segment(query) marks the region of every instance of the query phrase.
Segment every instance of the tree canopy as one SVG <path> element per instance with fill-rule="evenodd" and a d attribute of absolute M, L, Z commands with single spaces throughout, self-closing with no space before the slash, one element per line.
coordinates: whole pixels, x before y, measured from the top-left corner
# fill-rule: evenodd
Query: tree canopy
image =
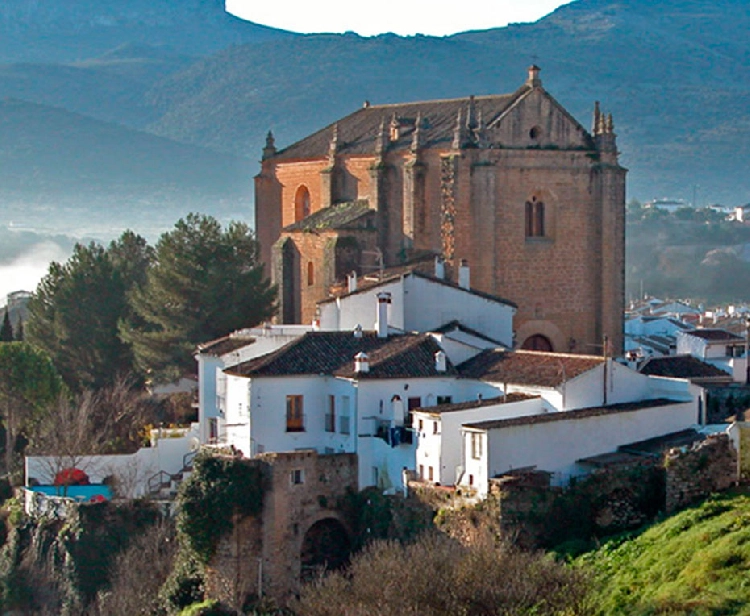
<path fill-rule="evenodd" d="M 247 225 L 239 222 L 231 222 L 226 229 L 213 217 L 191 214 L 177 222 L 173 230 L 162 235 L 155 248 L 155 259 L 148 271 L 145 284 L 134 289 L 131 295 L 133 318 L 120 323 L 123 339 L 132 344 L 138 368 L 150 371 L 156 381 L 166 381 L 194 371 L 192 352 L 197 344 L 226 334 L 236 329 L 253 326 L 272 316 L 275 311 L 276 290 L 264 276 L 257 241 Z"/>
<path fill-rule="evenodd" d="M 94 243 L 87 245 L 77 244 L 70 259 L 63 264 L 53 262 L 29 303 L 29 317 L 25 334 L 29 341 L 48 352 L 65 380 L 73 389 L 98 388 L 112 383 L 120 375 L 133 372 L 133 358 L 129 345 L 123 342 L 119 336 L 118 321 L 130 315 L 128 293 L 133 287 L 143 282 L 151 255 L 151 249 L 143 238 L 128 231 L 106 248 Z"/>
<path fill-rule="evenodd" d="M 50 407 L 64 391 L 63 383 L 50 358 L 45 352 L 25 342 L 9 342 L 0 344 L 0 406 L 6 431 L 6 469 L 11 470 L 17 437 L 25 430 L 30 430 L 41 417 L 44 411 Z"/>
<path fill-rule="evenodd" d="M 12 325 L 10 319 L 8 308 L 6 307 L 3 318 L 2 324 L 0 327 L 0 342 L 9 342 L 14 340 L 14 334 Z"/>

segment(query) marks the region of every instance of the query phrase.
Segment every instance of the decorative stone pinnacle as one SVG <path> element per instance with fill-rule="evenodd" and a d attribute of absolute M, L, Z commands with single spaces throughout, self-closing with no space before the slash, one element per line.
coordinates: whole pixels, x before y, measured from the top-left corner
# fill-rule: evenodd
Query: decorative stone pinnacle
<path fill-rule="evenodd" d="M 611 113 L 607 115 L 606 126 L 606 132 L 610 134 L 614 133 L 614 126 L 613 117 Z"/>
<path fill-rule="evenodd" d="M 269 130 L 266 137 L 266 141 L 262 156 L 264 160 L 274 155 L 277 151 L 275 145 L 275 139 L 271 130 Z"/>
<path fill-rule="evenodd" d="M 600 105 L 600 101 L 595 101 L 593 120 L 592 131 L 595 134 L 597 134 L 599 129 L 601 114 Z"/>

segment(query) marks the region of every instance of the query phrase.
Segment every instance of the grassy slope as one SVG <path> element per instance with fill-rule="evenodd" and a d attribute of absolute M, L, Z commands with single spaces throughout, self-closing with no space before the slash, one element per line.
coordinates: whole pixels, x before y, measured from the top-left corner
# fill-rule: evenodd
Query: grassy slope
<path fill-rule="evenodd" d="M 690 614 L 699 615 L 750 615 L 750 496 L 740 495 L 716 498 L 675 515 L 629 540 L 611 542 L 580 558 L 579 562 L 593 567 L 600 581 L 596 594 L 596 603 L 604 615 Z"/>

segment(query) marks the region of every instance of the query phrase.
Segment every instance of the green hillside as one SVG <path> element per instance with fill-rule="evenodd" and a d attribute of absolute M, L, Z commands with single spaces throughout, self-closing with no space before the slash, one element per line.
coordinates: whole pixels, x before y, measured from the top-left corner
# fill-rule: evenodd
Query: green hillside
<path fill-rule="evenodd" d="M 602 616 L 617 615 L 643 616 L 657 614 L 684 615 L 750 615 L 750 497 L 742 495 L 715 498 L 671 517 L 631 539 L 611 542 L 579 559 L 579 563 L 593 567 L 598 579 L 594 600 Z"/>

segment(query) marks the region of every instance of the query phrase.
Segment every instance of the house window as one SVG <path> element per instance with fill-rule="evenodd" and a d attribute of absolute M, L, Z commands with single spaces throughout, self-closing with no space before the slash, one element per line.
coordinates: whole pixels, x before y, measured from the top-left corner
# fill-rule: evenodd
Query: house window
<path fill-rule="evenodd" d="M 480 459 L 482 456 L 482 434 L 473 432 L 471 434 L 471 455 L 473 459 Z"/>
<path fill-rule="evenodd" d="M 314 265 L 312 261 L 310 261 L 307 265 L 307 285 L 311 287 L 314 283 Z"/>
<path fill-rule="evenodd" d="M 336 430 L 335 395 L 328 395 L 328 411 L 325 417 L 325 432 L 335 432 Z"/>
<path fill-rule="evenodd" d="M 527 238 L 536 237 L 545 237 L 545 206 L 542 201 L 538 201 L 536 197 L 531 197 L 533 198 L 525 203 L 525 233 Z"/>
<path fill-rule="evenodd" d="M 437 398 L 437 405 L 446 404 L 451 404 L 452 402 L 452 396 L 442 396 L 438 395 Z"/>
<path fill-rule="evenodd" d="M 474 476 L 473 474 L 469 474 L 469 485 L 472 486 L 474 485 Z"/>
<path fill-rule="evenodd" d="M 303 403 L 303 395 L 289 395 L 286 397 L 287 407 L 287 432 L 300 432 L 305 430 L 304 426 Z"/>
<path fill-rule="evenodd" d="M 342 396 L 341 401 L 341 411 L 339 419 L 339 431 L 341 434 L 348 435 L 351 433 L 350 422 L 350 396 Z"/>
<path fill-rule="evenodd" d="M 434 481 L 434 470 L 432 466 L 429 466 L 428 469 L 428 479 L 430 482 Z"/>
<path fill-rule="evenodd" d="M 425 477 L 424 472 L 424 465 L 419 464 L 419 476 L 420 480 L 424 480 Z"/>
<path fill-rule="evenodd" d="M 378 467 L 372 467 L 372 482 L 374 486 L 378 486 L 379 482 L 379 471 Z"/>
<path fill-rule="evenodd" d="M 435 434 L 435 435 L 439 433 L 439 424 L 437 421 L 433 421 L 433 434 Z"/>
<path fill-rule="evenodd" d="M 423 432 L 424 428 L 424 423 L 422 419 L 419 419 L 418 422 L 418 428 L 419 432 Z"/>
<path fill-rule="evenodd" d="M 304 473 L 303 469 L 295 469 L 290 472 L 290 483 L 293 485 L 300 485 L 304 483 Z"/>

